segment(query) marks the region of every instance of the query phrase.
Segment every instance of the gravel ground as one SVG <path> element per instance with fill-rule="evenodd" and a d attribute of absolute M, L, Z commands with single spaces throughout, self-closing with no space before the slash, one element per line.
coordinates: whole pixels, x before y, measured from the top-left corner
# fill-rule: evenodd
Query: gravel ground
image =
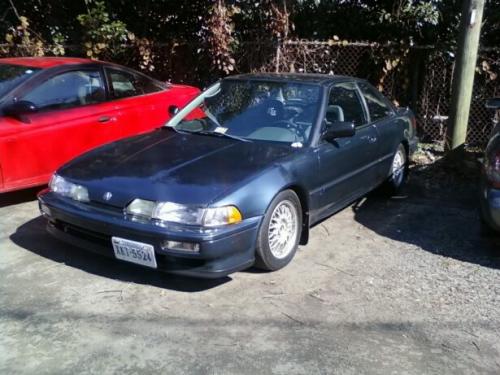
<path fill-rule="evenodd" d="M 58 242 L 45 234 L 43 220 L 39 217 L 33 191 L 3 195 L 0 212 L 0 374 L 108 373 L 283 374 L 449 374 L 500 374 L 500 262 L 498 237 L 481 237 L 475 203 L 474 178 L 458 179 L 437 164 L 430 167 L 417 167 L 407 187 L 400 196 L 388 200 L 373 194 L 313 228 L 310 243 L 300 248 L 292 264 L 277 273 L 265 273 L 249 270 L 218 281 L 195 280 L 162 274 L 84 252 Z"/>

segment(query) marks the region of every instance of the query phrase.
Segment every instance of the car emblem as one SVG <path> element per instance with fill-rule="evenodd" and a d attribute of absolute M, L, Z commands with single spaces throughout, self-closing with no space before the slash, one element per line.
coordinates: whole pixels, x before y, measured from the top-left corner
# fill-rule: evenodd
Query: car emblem
<path fill-rule="evenodd" d="M 277 115 L 277 111 L 276 108 L 272 107 L 270 107 L 270 109 L 269 107 L 267 111 L 268 115 L 269 115 L 273 117 L 275 117 Z"/>
<path fill-rule="evenodd" d="M 112 194 L 111 192 L 107 192 L 103 195 L 103 199 L 107 201 L 108 201 L 112 198 Z"/>

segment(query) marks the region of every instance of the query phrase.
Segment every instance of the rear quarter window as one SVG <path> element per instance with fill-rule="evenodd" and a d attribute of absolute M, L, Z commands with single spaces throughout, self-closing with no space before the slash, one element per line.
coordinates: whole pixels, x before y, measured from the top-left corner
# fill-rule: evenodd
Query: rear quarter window
<path fill-rule="evenodd" d="M 108 75 L 113 93 L 114 98 L 117 99 L 130 97 L 148 94 L 164 90 L 165 86 L 158 82 L 145 76 L 125 71 L 107 68 Z"/>
<path fill-rule="evenodd" d="M 372 86 L 364 82 L 359 83 L 359 87 L 366 102 L 370 116 L 371 121 L 376 121 L 389 116 L 394 113 L 392 107 L 386 98 L 376 89 Z"/>

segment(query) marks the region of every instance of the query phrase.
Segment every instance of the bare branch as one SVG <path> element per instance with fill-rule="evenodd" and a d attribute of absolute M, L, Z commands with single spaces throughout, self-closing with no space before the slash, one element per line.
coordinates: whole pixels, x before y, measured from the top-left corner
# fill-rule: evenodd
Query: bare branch
<path fill-rule="evenodd" d="M 13 2 L 13 0 L 9 0 L 9 2 L 17 18 L 20 19 L 20 16 L 18 12 L 16 7 L 15 6 Z"/>

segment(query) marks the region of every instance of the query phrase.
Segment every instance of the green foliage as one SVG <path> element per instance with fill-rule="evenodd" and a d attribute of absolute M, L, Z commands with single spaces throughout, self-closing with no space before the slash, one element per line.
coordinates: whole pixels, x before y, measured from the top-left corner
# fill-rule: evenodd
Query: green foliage
<path fill-rule="evenodd" d="M 57 26 L 51 30 L 52 38 L 52 45 L 50 48 L 51 53 L 56 56 L 60 56 L 65 55 L 65 50 L 64 45 L 66 42 L 66 38 L 63 33 L 58 30 Z"/>
<path fill-rule="evenodd" d="M 271 40 L 281 34 L 281 38 L 292 37 L 327 40 L 336 34 L 342 39 L 373 42 L 402 41 L 423 45 L 437 44 L 453 46 L 456 39 L 462 0 L 254 0 L 225 0 L 225 7 L 240 10 L 231 16 L 234 26 L 232 35 L 237 42 Z M 49 0 L 24 0 L 15 2 L 18 13 L 28 18 L 31 26 L 44 40 L 52 40 L 53 29 L 57 27 L 62 36 L 71 44 L 79 42 L 82 36 L 92 43 L 118 44 L 126 42 L 127 31 L 149 40 L 165 42 L 196 41 L 209 15 L 208 11 L 218 0 L 193 0 L 189 1 L 151 0 L 132 1 L 128 0 L 89 0 L 71 1 Z M 486 6 L 482 40 L 484 45 L 493 46 L 500 44 L 500 0 L 488 0 Z M 0 20 L 0 34 L 5 35 L 10 27 L 18 24 L 18 17 L 5 1 L 3 16 Z"/>
<path fill-rule="evenodd" d="M 35 33 L 33 33 L 29 26 L 29 20 L 24 16 L 19 16 L 19 25 L 10 27 L 5 35 L 5 40 L 8 44 L 2 48 L 6 50 L 6 52 L 12 53 L 13 55 L 42 56 L 45 54 L 44 49 L 44 40 Z"/>
<path fill-rule="evenodd" d="M 236 45 L 236 41 L 233 35 L 234 31 L 234 24 L 231 16 L 240 11 L 239 7 L 231 6 L 227 7 L 223 0 L 217 0 L 211 8 L 205 23 L 202 27 L 200 35 L 205 42 L 209 53 L 215 67 L 223 73 L 228 74 L 234 70 L 235 61 L 232 54 Z"/>
<path fill-rule="evenodd" d="M 205 0 L 178 1 L 170 0 L 89 0 L 71 1 L 49 0 L 25 0 L 13 2 L 14 6 L 6 2 L 0 20 L 0 34 L 5 40 L 0 52 L 5 55 L 71 54 L 118 61 L 149 71 L 166 67 L 200 75 L 227 74 L 239 69 L 249 70 L 252 66 L 238 67 L 237 58 L 250 52 L 265 55 L 275 50 L 275 43 L 288 39 L 328 40 L 345 45 L 351 41 L 360 41 L 390 45 L 384 49 L 378 48 L 372 56 L 383 76 L 404 68 L 408 47 L 414 45 L 433 45 L 444 56 L 455 49 L 462 0 Z M 486 6 L 482 38 L 482 46 L 500 46 L 500 0 L 488 0 Z M 495 63 L 487 62 L 479 70 L 489 77 L 494 77 L 490 69 Z M 188 72 L 185 62 L 177 63 L 180 54 L 192 58 Z M 249 42 L 261 46 L 258 51 L 244 51 Z"/>
<path fill-rule="evenodd" d="M 65 54 L 65 50 L 63 44 L 66 42 L 64 36 L 56 30 L 53 30 L 51 38 L 53 42 L 50 44 L 39 34 L 34 31 L 30 28 L 30 23 L 27 17 L 23 16 L 18 17 L 19 24 L 16 26 L 9 27 L 5 35 L 5 42 L 7 42 L 0 47 L 0 52 L 5 55 L 14 56 L 44 56 L 48 52 L 56 56 Z"/>
<path fill-rule="evenodd" d="M 126 24 L 119 20 L 112 20 L 106 9 L 106 4 L 102 1 L 97 1 L 85 0 L 89 7 L 87 12 L 76 17 L 83 29 L 83 43 L 86 49 L 86 54 L 89 58 L 96 59 L 104 52 L 108 52 L 113 55 L 123 52 L 123 44 L 134 37 L 128 32 Z"/>
<path fill-rule="evenodd" d="M 380 16 L 378 21 L 382 24 L 386 22 L 390 24 L 392 28 L 398 29 L 406 32 L 406 35 L 401 35 L 402 39 L 407 38 L 409 43 L 413 43 L 414 36 L 412 30 L 421 36 L 425 29 L 429 27 L 433 27 L 438 24 L 440 14 L 437 3 L 426 1 L 417 1 L 407 0 L 399 3 L 396 8 L 394 8 L 390 11 L 383 8 L 379 11 Z"/>

